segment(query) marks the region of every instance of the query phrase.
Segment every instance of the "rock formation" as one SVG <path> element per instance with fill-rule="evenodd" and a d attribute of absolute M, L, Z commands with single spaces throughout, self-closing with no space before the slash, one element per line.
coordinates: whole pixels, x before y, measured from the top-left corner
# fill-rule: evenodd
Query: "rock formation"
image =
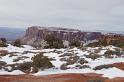
<path fill-rule="evenodd" d="M 109 33 L 109 34 L 102 35 L 99 39 L 101 41 L 107 41 L 107 45 L 108 44 L 112 41 L 120 40 L 124 40 L 124 36 L 120 34 L 113 34 Z"/>
<path fill-rule="evenodd" d="M 25 36 L 21 39 L 22 43 L 32 45 L 37 45 L 41 44 L 42 40 L 43 41 L 46 36 L 46 35 L 51 34 L 60 39 L 63 40 L 70 41 L 68 42 L 75 40 L 86 41 L 99 39 L 100 38 L 102 34 L 99 32 L 83 32 L 79 30 L 71 29 L 63 28 L 49 27 L 45 27 L 31 26 L 33 27 L 29 27 L 26 31 L 26 32 Z"/>

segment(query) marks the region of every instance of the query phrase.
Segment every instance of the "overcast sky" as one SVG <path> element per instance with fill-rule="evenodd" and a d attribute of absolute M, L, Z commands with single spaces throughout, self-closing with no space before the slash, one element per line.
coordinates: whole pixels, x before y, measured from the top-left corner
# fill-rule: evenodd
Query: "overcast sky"
<path fill-rule="evenodd" d="M 109 30 L 124 31 L 124 0 L 0 0 L 0 26 L 13 27 L 18 27 L 22 28 L 30 26 L 48 26 L 67 27 L 78 28 L 84 30 Z"/>

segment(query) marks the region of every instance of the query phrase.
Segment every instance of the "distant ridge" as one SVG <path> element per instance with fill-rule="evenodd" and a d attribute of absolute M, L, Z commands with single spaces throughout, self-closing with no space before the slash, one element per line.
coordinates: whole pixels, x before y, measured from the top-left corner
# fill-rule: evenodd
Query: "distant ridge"
<path fill-rule="evenodd" d="M 21 28 L 17 27 L 19 28 L 5 27 L 0 27 L 0 38 L 3 37 L 7 39 L 8 40 L 13 40 L 23 37 L 25 34 L 26 28 Z M 90 31 L 86 31 L 75 29 L 66 28 L 58 27 L 47 27 L 35 26 L 31 26 L 34 27 L 39 27 L 39 29 L 48 29 L 52 31 L 66 31 L 64 32 L 68 31 L 79 32 L 101 32 L 103 34 L 113 33 L 114 34 L 119 34 L 124 35 L 124 32 L 122 31 L 110 31 L 102 30 Z"/>
<path fill-rule="evenodd" d="M 115 34 L 119 34 L 124 35 L 124 31 L 111 31 L 101 30 L 97 30 L 97 32 L 100 32 L 104 34 L 112 33 Z"/>
<path fill-rule="evenodd" d="M 21 37 L 25 34 L 25 28 L 16 28 L 4 27 L 0 27 L 0 38 L 3 37 L 7 39 L 8 40 L 14 40 Z"/>

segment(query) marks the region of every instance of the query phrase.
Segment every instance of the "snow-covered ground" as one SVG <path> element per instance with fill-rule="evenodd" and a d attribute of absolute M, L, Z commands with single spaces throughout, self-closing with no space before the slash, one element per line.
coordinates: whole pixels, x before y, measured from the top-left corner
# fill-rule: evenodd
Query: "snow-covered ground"
<path fill-rule="evenodd" d="M 106 58 L 104 55 L 104 54 L 107 50 L 111 50 L 115 51 L 115 48 L 118 48 L 113 46 L 101 47 L 92 48 L 90 47 L 86 47 L 86 48 L 82 50 L 77 48 L 67 49 L 41 49 L 43 50 L 36 49 L 32 47 L 27 45 L 23 45 L 21 48 L 13 46 L 9 44 L 9 46 L 7 47 L 0 47 L 0 50 L 7 50 L 8 52 L 9 53 L 5 56 L 1 56 L 0 59 L 0 61 L 6 62 L 7 65 L 21 63 L 27 62 L 31 62 L 32 61 L 31 58 L 36 55 L 36 54 L 40 52 L 44 52 L 43 56 L 48 56 L 48 58 L 50 58 L 55 59 L 51 61 L 54 66 L 56 66 L 53 68 L 43 70 L 45 71 L 38 70 L 40 71 L 34 74 L 32 74 L 37 76 L 42 75 L 54 74 L 63 73 L 94 73 L 103 74 L 103 77 L 115 78 L 116 77 L 124 77 L 124 71 L 115 67 L 108 68 L 108 69 L 95 70 L 93 69 L 97 66 L 103 65 L 116 63 L 120 62 L 124 62 L 124 57 L 122 53 L 122 56 L 117 57 L 113 55 L 113 58 Z M 9 72 L 4 69 L 0 69 L 0 75 L 13 75 L 26 74 L 19 70 L 14 70 L 10 72 Z M 67 64 L 68 62 L 68 60 L 74 60 L 75 58 L 75 61 L 74 62 L 69 64 L 66 66 L 67 68 L 66 70 L 62 70 L 61 67 L 63 64 Z M 94 59 L 93 59 L 86 56 L 90 55 L 92 54 L 96 54 L 100 56 L 98 58 Z M 88 62 L 84 62 L 82 65 L 79 61 L 82 59 L 83 59 Z M 8 65 L 7 69 L 11 69 L 10 65 L 9 67 Z M 71 58 L 73 59 L 68 59 Z M 85 66 L 87 67 L 82 67 Z M 62 60 L 63 59 L 65 60 Z M 15 61 L 16 60 L 18 61 Z M 80 68 L 81 67 L 83 68 Z"/>
<path fill-rule="evenodd" d="M 4 70 L 0 70 L 0 75 L 20 75 L 25 74 L 25 73 L 19 70 L 15 70 L 11 72 L 8 72 Z"/>

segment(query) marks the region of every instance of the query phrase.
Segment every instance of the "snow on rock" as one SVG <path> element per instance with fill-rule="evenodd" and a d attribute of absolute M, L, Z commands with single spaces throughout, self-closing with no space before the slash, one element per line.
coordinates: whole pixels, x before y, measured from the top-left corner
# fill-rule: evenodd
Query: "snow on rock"
<path fill-rule="evenodd" d="M 51 61 L 53 65 L 57 68 L 59 68 L 62 64 L 63 62 L 60 61 L 60 56 L 59 58 L 60 54 L 54 53 L 50 52 L 52 53 L 45 53 L 44 56 L 48 56 L 48 58 L 54 58 L 56 60 L 52 61 Z"/>
<path fill-rule="evenodd" d="M 99 74 L 103 74 L 103 77 L 107 77 L 111 79 L 118 77 L 124 77 L 124 71 L 121 70 L 115 67 L 112 68 L 99 70 L 95 72 Z"/>
<path fill-rule="evenodd" d="M 97 67 L 95 66 L 103 65 L 112 64 L 120 62 L 124 62 L 124 58 L 113 58 L 111 59 L 102 58 L 98 59 L 90 61 L 89 62 L 87 65 L 88 65 L 92 68 Z"/>
<path fill-rule="evenodd" d="M 1 61 L 3 61 L 7 63 L 8 64 L 13 64 L 14 63 L 13 60 L 14 59 L 18 58 L 16 57 L 18 56 L 9 57 L 9 55 L 5 55 L 7 56 L 3 56 L 0 60 Z"/>
<path fill-rule="evenodd" d="M 92 70 L 88 68 L 86 69 L 69 69 L 65 70 L 55 69 L 47 69 L 43 71 L 40 71 L 32 75 L 38 76 L 45 75 L 53 74 L 64 73 L 93 73 L 95 71 L 93 70 Z"/>
<path fill-rule="evenodd" d="M 23 72 L 19 70 L 15 70 L 11 72 L 8 72 L 4 70 L 0 70 L 0 75 L 21 75 L 26 73 L 23 73 Z"/>
<path fill-rule="evenodd" d="M 22 47 L 16 47 L 10 44 L 8 44 L 8 47 L 0 47 L 0 50 L 6 50 L 10 53 L 8 55 L 1 57 L 0 61 L 3 61 L 7 63 L 8 64 L 20 63 L 32 61 L 31 58 L 35 55 L 37 55 L 35 54 L 39 52 L 42 50 L 37 50 L 31 46 L 27 45 L 23 45 Z M 17 61 L 13 61 L 16 60 L 18 59 L 20 60 Z M 20 57 L 22 59 L 19 59 Z"/>
<path fill-rule="evenodd" d="M 23 45 L 23 47 L 16 47 L 9 44 L 8 47 L 0 47 L 0 50 L 7 50 L 9 52 L 6 56 L 2 56 L 0 59 L 0 61 L 3 61 L 7 63 L 8 64 L 12 64 L 28 62 L 33 61 L 30 59 L 36 55 L 36 54 L 40 52 L 44 52 L 43 55 L 49 57 L 47 58 L 52 58 L 51 62 L 55 67 L 56 68 L 46 69 L 44 71 L 40 71 L 32 75 L 46 75 L 50 74 L 67 73 L 94 73 L 103 74 L 103 77 L 115 78 L 116 77 L 124 77 L 124 71 L 121 70 L 117 68 L 113 67 L 113 68 L 97 70 L 98 71 L 93 70 L 94 67 L 107 64 L 119 63 L 120 62 L 124 62 L 124 58 L 122 55 L 121 57 L 107 58 L 104 57 L 104 53 L 108 50 L 112 50 L 114 51 L 116 47 L 112 46 L 102 47 L 94 47 L 96 48 L 87 47 L 82 50 L 75 47 L 76 48 L 68 49 L 70 48 L 64 49 L 45 49 L 39 50 L 30 46 L 26 45 Z M 83 66 L 77 61 L 74 63 L 67 66 L 67 67 L 71 67 L 66 70 L 62 70 L 60 69 L 61 65 L 67 63 L 67 61 L 62 61 L 61 58 L 65 58 L 66 59 L 70 57 L 72 56 L 76 57 L 77 55 L 79 59 L 78 60 L 81 58 L 85 59 L 88 63 L 82 64 L 90 67 L 88 68 L 84 68 L 80 69 L 75 66 L 78 65 Z M 19 70 L 15 70 L 11 72 L 8 72 L 2 69 L 0 71 L 0 75 L 15 75 L 24 74 L 23 72 Z M 89 58 L 85 57 L 92 53 L 95 53 L 96 49 L 98 52 L 97 54 L 101 56 L 100 57 L 94 60 L 91 58 Z M 10 70 L 11 68 L 12 70 L 11 66 L 6 67 Z M 66 54 L 68 53 L 71 53 L 71 55 Z M 65 54 L 67 56 L 61 56 Z M 13 61 L 16 60 L 19 59 L 18 61 Z"/>
<path fill-rule="evenodd" d="M 24 48 L 28 49 L 32 50 L 30 49 L 36 49 L 34 47 L 27 45 L 23 45 Z"/>
<path fill-rule="evenodd" d="M 94 73 L 101 74 L 104 76 L 102 77 L 107 77 L 111 79 L 118 77 L 124 77 L 124 71 L 121 70 L 115 67 L 107 69 L 103 69 L 95 71 L 91 69 L 87 68 L 88 69 L 69 69 L 65 70 L 55 69 L 47 69 L 43 71 L 40 71 L 32 75 L 38 76 L 45 75 L 53 74 L 57 74 L 70 73 L 83 73 L 81 74 L 86 73 Z"/>
<path fill-rule="evenodd" d="M 7 47 L 0 47 L 0 50 L 7 50 L 9 52 L 14 52 L 23 53 L 25 51 L 31 51 L 36 52 L 40 50 L 33 50 L 36 49 L 31 46 L 27 45 L 22 45 L 22 47 L 17 47 L 10 44 L 9 43 Z"/>

